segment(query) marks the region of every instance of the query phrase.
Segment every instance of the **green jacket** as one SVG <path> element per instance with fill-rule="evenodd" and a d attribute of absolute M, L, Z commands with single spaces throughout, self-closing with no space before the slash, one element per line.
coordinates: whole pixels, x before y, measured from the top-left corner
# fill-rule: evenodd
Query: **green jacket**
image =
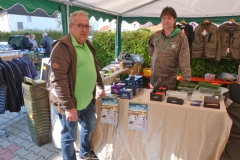
<path fill-rule="evenodd" d="M 220 38 L 219 31 L 216 25 L 215 25 L 210 22 L 208 23 L 200 23 L 195 29 L 194 41 L 192 49 L 192 58 L 210 58 L 215 59 L 218 61 L 220 61 L 221 55 Z M 203 35 L 203 31 L 205 30 L 207 34 L 204 37 Z"/>
<path fill-rule="evenodd" d="M 73 46 L 70 34 L 68 34 L 68 35 L 60 39 L 53 43 L 52 48 L 51 57 L 50 55 L 51 67 L 51 71 L 52 69 L 50 80 L 51 80 L 50 89 L 50 100 L 53 107 L 58 110 L 59 113 L 64 114 L 65 114 L 65 109 L 69 109 L 76 108 L 77 104 L 76 97 L 75 99 L 74 92 L 76 80 L 76 72 L 77 54 L 74 46 Z M 101 87 L 99 88 L 104 88 L 103 82 L 100 74 L 99 71 L 98 63 L 96 57 L 96 53 L 90 41 L 88 39 L 86 42 L 93 55 L 94 59 L 97 76 L 97 84 Z M 95 97 L 96 89 L 94 89 L 93 92 L 93 97 L 92 101 L 95 102 Z M 87 86 L 87 81 L 86 84 Z"/>
<path fill-rule="evenodd" d="M 162 30 L 158 31 L 151 35 L 151 36 L 148 42 L 148 49 L 149 53 L 152 57 L 152 60 L 150 64 L 151 71 L 152 73 L 151 82 L 152 86 L 157 80 L 159 78 L 163 79 L 163 83 L 168 86 L 168 89 L 175 89 L 179 66 L 181 68 L 182 76 L 182 80 L 187 82 L 190 81 L 191 75 L 190 59 L 190 55 L 187 37 L 178 29 L 174 29 L 176 30 L 170 35 L 166 37 L 163 36 Z"/>

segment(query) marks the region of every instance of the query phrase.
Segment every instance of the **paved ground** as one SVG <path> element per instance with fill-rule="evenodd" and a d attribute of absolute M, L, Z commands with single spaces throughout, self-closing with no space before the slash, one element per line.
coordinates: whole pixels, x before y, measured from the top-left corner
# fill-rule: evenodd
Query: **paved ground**
<path fill-rule="evenodd" d="M 32 142 L 30 133 L 28 128 L 27 115 L 24 106 L 19 113 L 15 113 L 5 112 L 4 114 L 0 114 L 0 130 L 5 130 L 7 134 L 7 137 L 3 136 L 0 135 L 0 160 L 62 160 L 62 156 L 61 151 L 60 149 L 54 147 L 53 143 L 49 143 L 40 147 L 39 147 Z"/>
<path fill-rule="evenodd" d="M 38 146 L 33 142 L 32 141 L 28 126 L 27 118 L 27 114 L 25 109 L 26 108 L 22 107 L 21 111 L 18 113 L 13 112 L 13 113 L 8 112 L 8 111 L 3 114 L 0 114 L 0 160 L 62 160 L 62 156 L 61 149 L 56 148 L 52 143 L 49 143 L 40 147 Z M 3 129 L 7 133 L 7 137 L 1 135 Z M 40 72 L 38 72 L 38 75 L 40 75 Z"/>

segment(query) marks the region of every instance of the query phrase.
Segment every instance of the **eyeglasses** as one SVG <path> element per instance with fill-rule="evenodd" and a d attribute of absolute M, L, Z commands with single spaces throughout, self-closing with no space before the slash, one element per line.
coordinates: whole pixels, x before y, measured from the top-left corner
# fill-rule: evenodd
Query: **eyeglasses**
<path fill-rule="evenodd" d="M 91 28 L 91 26 L 82 24 L 81 23 L 77 24 L 73 24 L 72 22 L 72 25 L 76 25 L 78 28 L 82 30 L 82 29 L 86 28 L 88 30 L 92 29 Z"/>

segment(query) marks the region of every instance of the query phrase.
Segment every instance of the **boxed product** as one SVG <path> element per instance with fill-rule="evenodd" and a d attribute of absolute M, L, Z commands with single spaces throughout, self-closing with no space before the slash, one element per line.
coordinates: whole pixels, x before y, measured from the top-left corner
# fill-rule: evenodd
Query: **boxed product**
<path fill-rule="evenodd" d="M 188 98 L 188 93 L 185 91 L 179 91 L 171 90 L 167 90 L 166 93 L 168 97 L 175 97 L 180 99 L 187 100 Z"/>
<path fill-rule="evenodd" d="M 215 74 L 206 73 L 205 75 L 205 79 L 208 80 L 214 80 L 215 78 Z"/>
<path fill-rule="evenodd" d="M 183 105 L 184 101 L 185 100 L 175 97 L 168 97 L 167 99 L 167 103 L 171 103 L 176 104 Z"/>
<path fill-rule="evenodd" d="M 140 56 L 142 55 L 135 54 L 131 54 L 131 57 L 135 64 L 136 63 L 143 63 L 144 61 L 142 57 Z"/>
<path fill-rule="evenodd" d="M 193 91 L 195 91 L 197 87 L 197 84 L 191 83 L 181 83 L 181 81 L 178 85 L 178 87 L 177 91 L 185 91 L 189 94 L 187 95 L 192 95 Z"/>
<path fill-rule="evenodd" d="M 161 102 L 165 100 L 165 93 L 163 92 L 155 92 L 154 94 L 153 90 L 151 93 L 150 91 L 150 100 L 156 101 L 160 101 Z"/>
<path fill-rule="evenodd" d="M 128 89 L 132 89 L 133 93 L 133 96 L 139 95 L 138 94 L 140 91 L 140 86 L 135 86 L 137 87 L 125 87 Z"/>
<path fill-rule="evenodd" d="M 191 106 L 195 106 L 200 107 L 202 102 L 203 101 L 191 101 L 190 104 Z"/>
<path fill-rule="evenodd" d="M 204 97 L 207 96 L 212 96 L 215 94 L 211 93 L 202 93 L 198 91 L 194 91 L 190 99 L 192 101 L 199 101 L 203 102 L 204 101 Z"/>
<path fill-rule="evenodd" d="M 220 97 L 218 96 L 205 96 L 204 99 L 204 107 L 209 108 L 220 109 Z"/>
<path fill-rule="evenodd" d="M 119 97 L 123 99 L 131 99 L 133 96 L 133 90 L 130 88 L 121 88 L 119 92 Z"/>
<path fill-rule="evenodd" d="M 136 75 L 134 80 L 133 80 L 129 78 L 125 79 L 125 87 L 134 87 L 139 86 L 140 82 L 139 78 L 138 78 Z"/>
<path fill-rule="evenodd" d="M 119 84 L 115 84 L 111 85 L 111 94 L 119 94 L 120 89 L 124 87 L 125 84 L 123 83 L 117 83 Z"/>

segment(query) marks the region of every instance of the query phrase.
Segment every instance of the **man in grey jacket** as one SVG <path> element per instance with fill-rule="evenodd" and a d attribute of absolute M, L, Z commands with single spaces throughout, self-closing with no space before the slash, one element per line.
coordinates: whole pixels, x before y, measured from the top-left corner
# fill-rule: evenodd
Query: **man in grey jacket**
<path fill-rule="evenodd" d="M 48 35 L 45 31 L 42 35 L 43 39 L 42 38 L 40 45 L 43 46 L 41 47 L 45 49 L 45 53 L 44 56 L 46 58 L 50 57 L 51 49 L 52 49 L 51 44 L 53 43 L 53 39 L 49 36 Z"/>
<path fill-rule="evenodd" d="M 176 27 L 176 21 L 177 15 L 175 11 L 172 7 L 165 7 L 162 12 L 160 16 L 162 21 L 163 30 L 158 31 L 152 34 L 148 42 L 148 50 L 151 56 L 152 56 L 152 60 L 150 65 L 152 74 L 151 79 L 151 84 L 154 85 L 154 83 L 160 79 L 162 79 L 164 84 L 169 88 L 167 89 L 174 90 L 176 86 L 176 80 L 178 72 L 179 67 L 181 68 L 182 78 L 182 82 L 189 82 L 191 77 L 190 59 L 190 55 L 187 37 Z"/>

